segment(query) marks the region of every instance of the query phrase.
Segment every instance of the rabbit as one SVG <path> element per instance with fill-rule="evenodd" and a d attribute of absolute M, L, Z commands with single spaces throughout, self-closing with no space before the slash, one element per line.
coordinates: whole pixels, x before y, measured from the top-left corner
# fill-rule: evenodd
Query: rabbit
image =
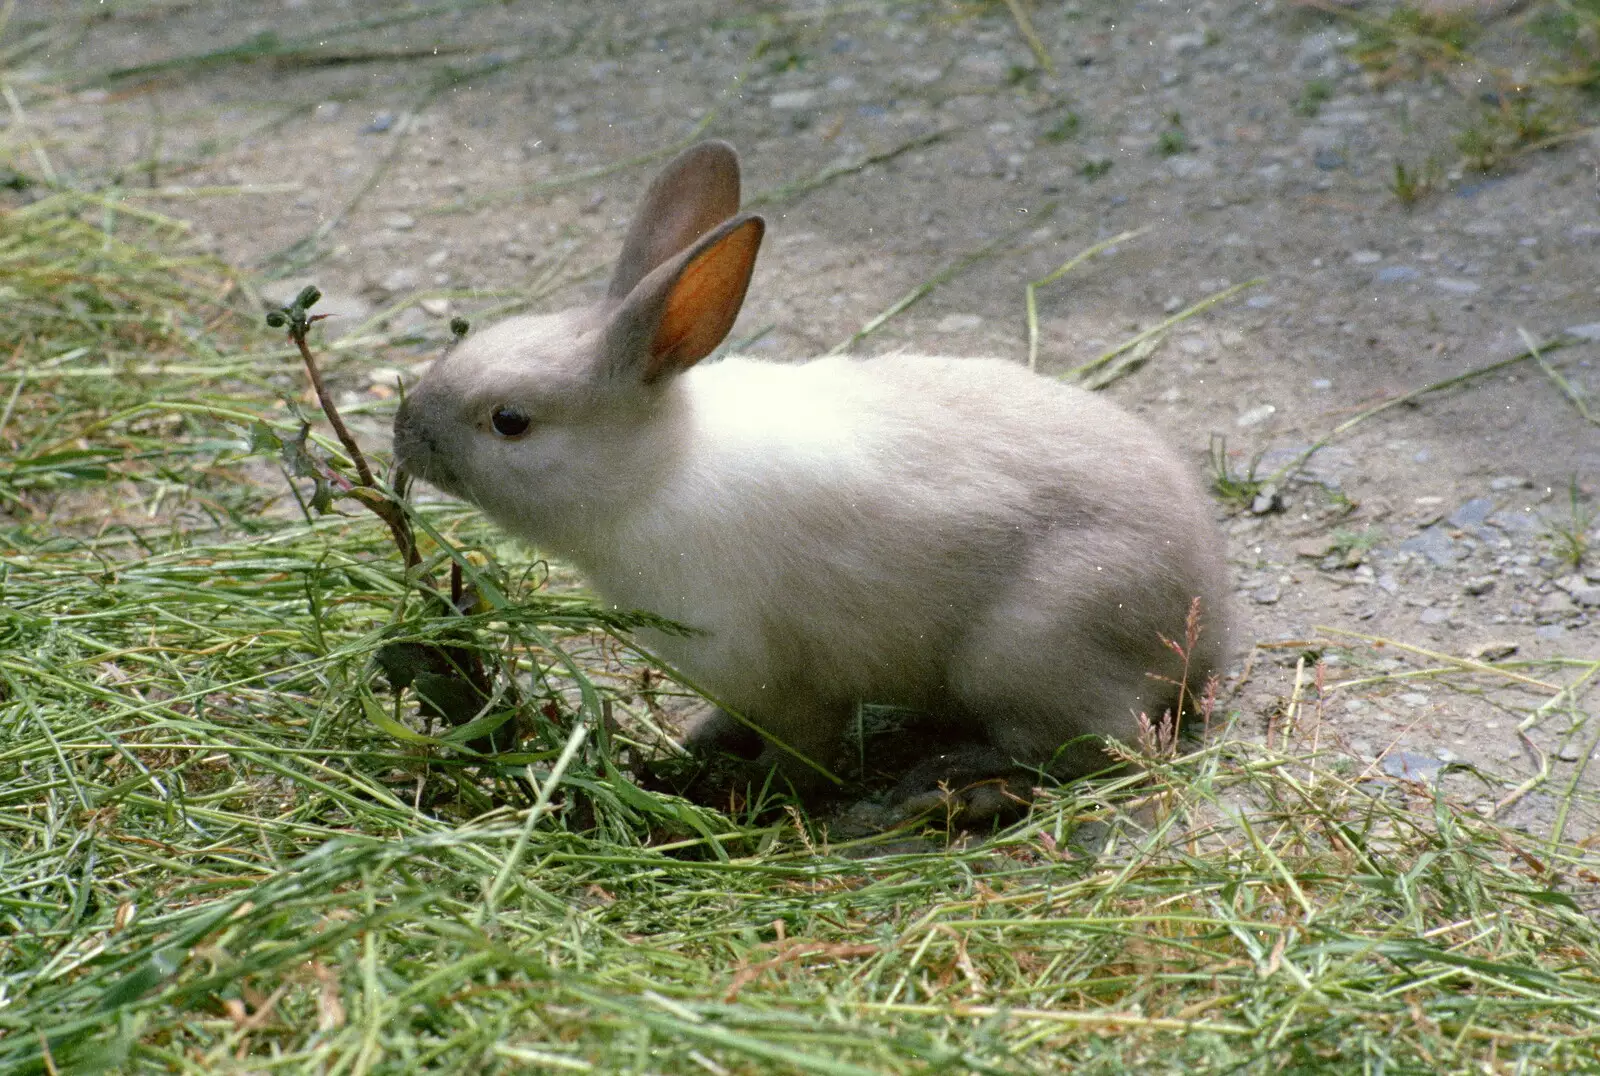
<path fill-rule="evenodd" d="M 592 307 L 508 319 L 460 340 L 407 394 L 394 419 L 395 456 L 402 470 L 477 506 L 506 530 L 574 563 L 607 602 L 668 617 L 692 632 L 641 631 L 642 641 L 725 708 L 745 717 L 769 739 L 758 761 L 803 786 L 832 761 L 859 703 L 893 704 L 937 716 L 967 748 L 951 764 L 1042 769 L 1068 777 L 1107 767 L 1100 737 L 1134 739 L 1139 713 L 1154 719 L 1175 708 L 1185 665 L 1163 639 L 1182 640 L 1192 601 L 1199 598 L 1203 629 L 1186 665 L 1191 694 L 1228 658 L 1227 578 L 1209 502 L 1183 462 L 1148 426 L 1105 399 L 1005 360 L 896 354 L 783 363 L 732 356 L 696 366 L 728 335 L 745 297 L 766 222 L 740 210 L 739 157 L 728 143 L 707 140 L 682 151 L 652 182 L 632 222 L 604 299 Z M 716 742 L 736 726 L 722 709 L 690 733 L 691 743 Z"/>

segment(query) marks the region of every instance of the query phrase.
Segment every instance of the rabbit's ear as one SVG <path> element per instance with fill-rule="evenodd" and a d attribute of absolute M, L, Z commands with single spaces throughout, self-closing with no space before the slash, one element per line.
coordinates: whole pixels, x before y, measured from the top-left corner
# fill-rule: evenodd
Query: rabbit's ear
<path fill-rule="evenodd" d="M 715 349 L 733 326 L 746 293 L 765 226 L 763 217 L 743 215 L 725 222 L 690 248 L 649 273 L 611 314 L 605 335 L 606 368 L 611 375 L 636 378 L 647 383 L 688 368 Z"/>
<path fill-rule="evenodd" d="M 608 290 L 610 299 L 623 299 L 648 274 L 739 211 L 740 181 L 737 152 L 723 141 L 706 141 L 687 148 L 671 161 L 653 181 L 634 216 Z"/>

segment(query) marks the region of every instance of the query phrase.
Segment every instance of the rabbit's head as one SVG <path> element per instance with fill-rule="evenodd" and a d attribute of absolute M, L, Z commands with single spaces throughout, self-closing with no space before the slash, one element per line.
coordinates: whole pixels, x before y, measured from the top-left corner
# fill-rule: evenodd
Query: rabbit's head
<path fill-rule="evenodd" d="M 395 452 L 404 470 L 479 506 L 503 524 L 530 537 L 552 537 L 551 527 L 581 525 L 650 483 L 652 466 L 664 465 L 681 430 L 672 420 L 673 377 L 713 351 L 731 329 L 745 295 L 764 230 L 762 217 L 738 213 L 739 177 L 737 154 L 724 142 L 700 143 L 680 153 L 656 178 L 638 209 L 604 299 L 593 307 L 511 319 L 468 337 L 434 365 L 406 399 L 395 418 Z"/>

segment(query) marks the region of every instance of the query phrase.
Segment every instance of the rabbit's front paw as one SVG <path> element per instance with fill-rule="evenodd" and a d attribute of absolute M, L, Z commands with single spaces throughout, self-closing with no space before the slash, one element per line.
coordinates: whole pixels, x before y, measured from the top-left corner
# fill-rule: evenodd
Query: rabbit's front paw
<path fill-rule="evenodd" d="M 972 744 L 929 756 L 907 773 L 897 784 L 890 797 L 890 807 L 902 820 L 922 815 L 943 816 L 953 828 L 968 829 L 1004 824 L 1024 816 L 1031 805 L 1034 777 L 1021 769 L 1010 757 L 990 745 Z"/>

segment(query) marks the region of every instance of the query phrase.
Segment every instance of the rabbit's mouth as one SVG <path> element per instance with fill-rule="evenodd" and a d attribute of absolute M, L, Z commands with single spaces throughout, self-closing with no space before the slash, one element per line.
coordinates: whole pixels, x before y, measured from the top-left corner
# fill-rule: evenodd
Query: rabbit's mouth
<path fill-rule="evenodd" d="M 433 437 L 413 419 L 407 404 L 403 404 L 396 415 L 393 428 L 395 461 L 398 468 L 412 477 L 423 480 L 444 492 L 466 499 L 470 499 L 462 489 L 460 479 L 446 463 Z"/>

